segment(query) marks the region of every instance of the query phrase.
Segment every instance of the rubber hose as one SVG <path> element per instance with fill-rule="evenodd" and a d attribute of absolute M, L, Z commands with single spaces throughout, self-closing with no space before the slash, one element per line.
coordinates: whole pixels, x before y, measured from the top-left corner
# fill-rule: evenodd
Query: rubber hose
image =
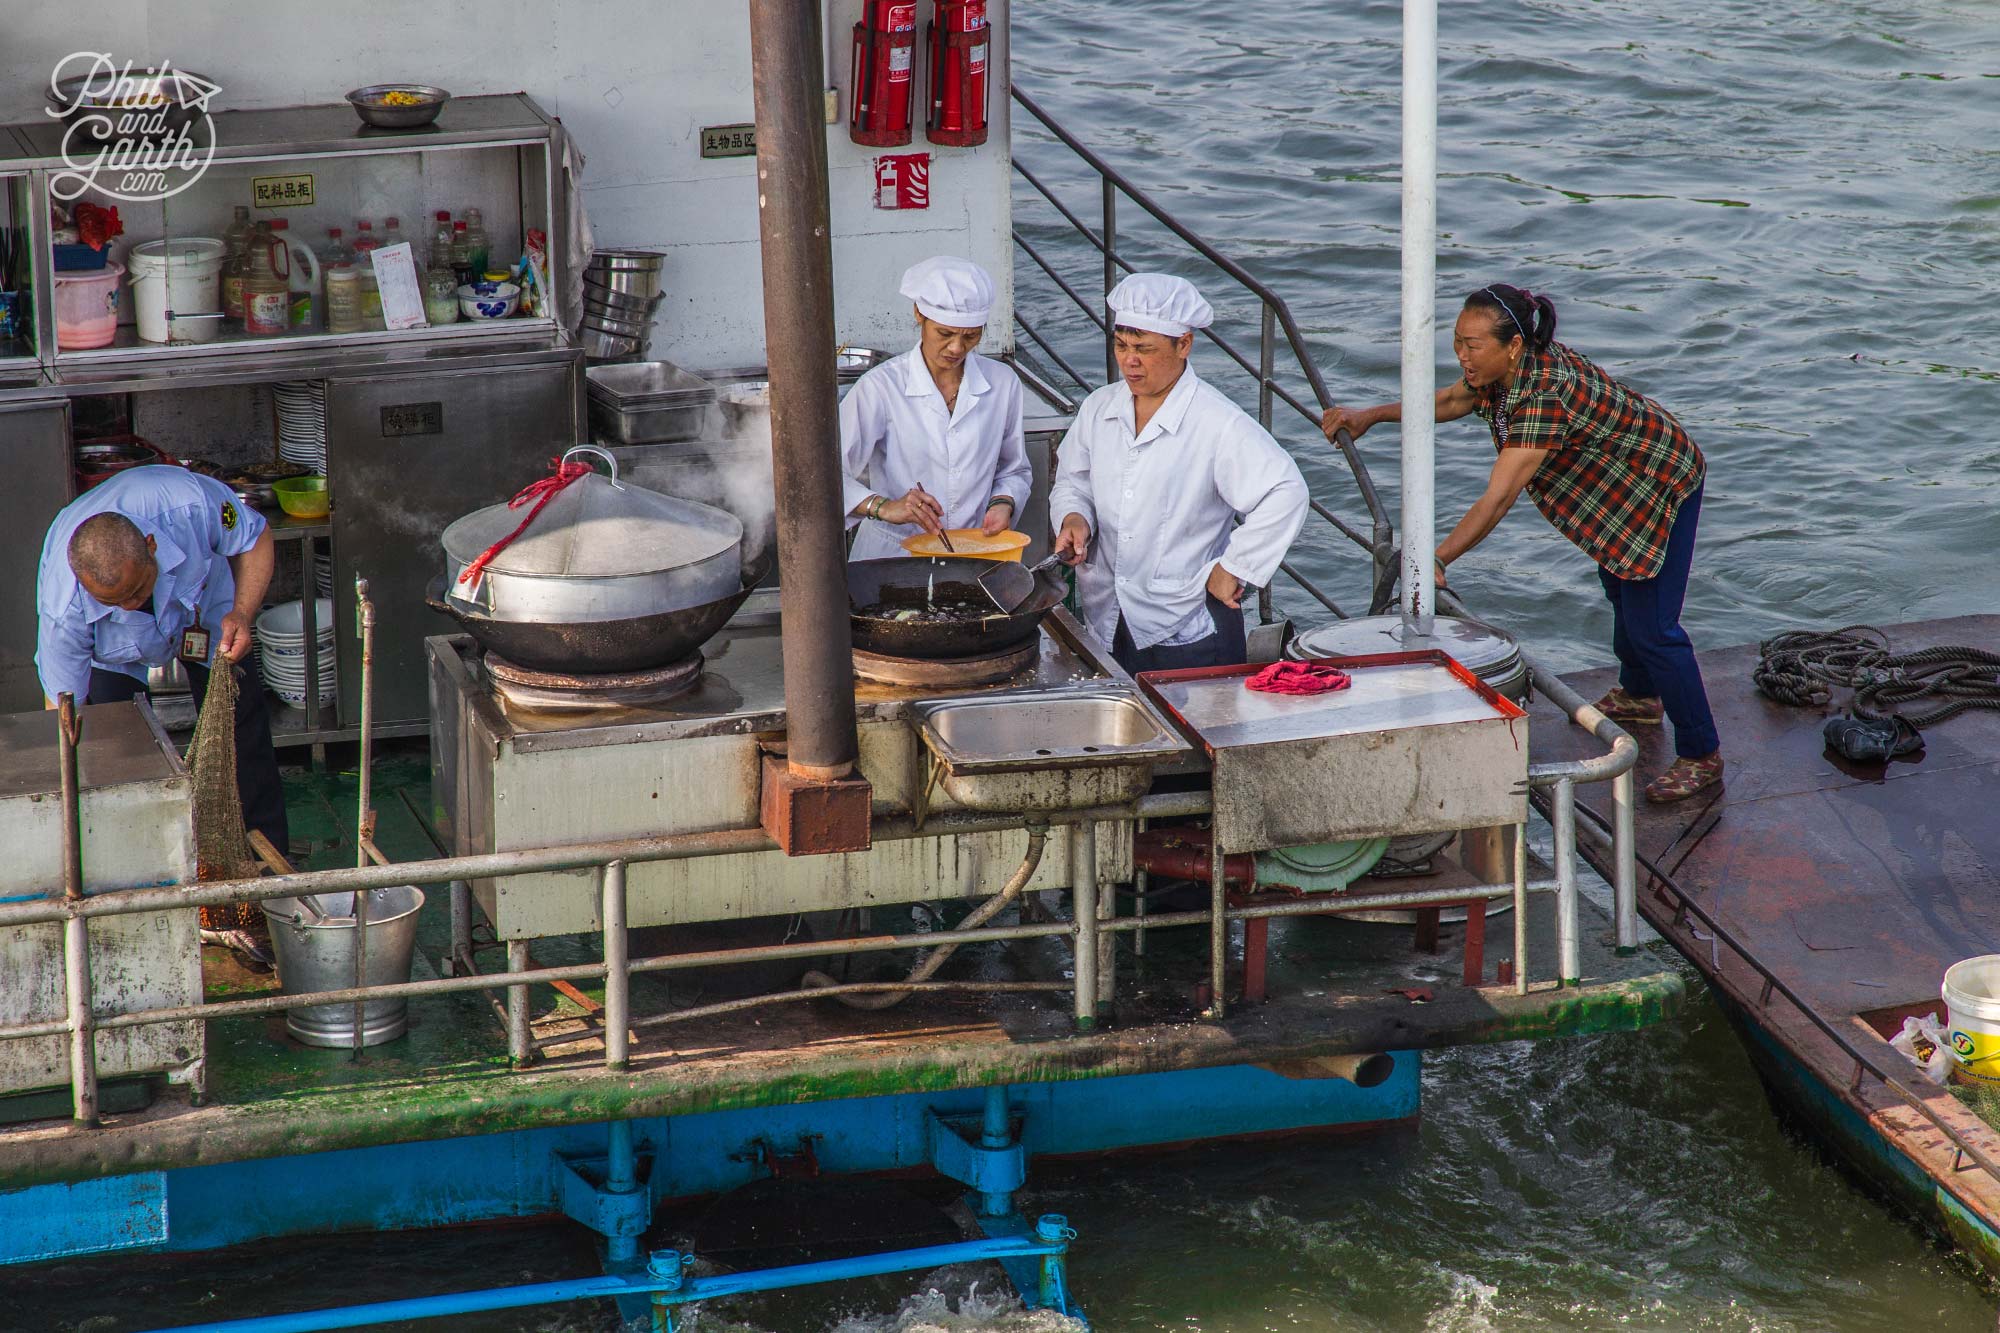
<path fill-rule="evenodd" d="M 1028 845 L 1024 860 L 1000 891 L 980 905 L 957 926 L 957 930 L 971 930 L 983 925 L 1020 896 L 1038 869 L 1048 835 L 1047 825 L 1031 825 L 1027 827 Z M 851 1008 L 870 1011 L 886 1010 L 904 1002 L 914 992 L 892 991 L 879 994 L 840 994 L 832 997 Z M 924 982 L 933 976 L 960 946 L 945 943 L 934 948 L 905 980 L 912 983 Z M 823 972 L 811 971 L 801 979 L 802 989 L 823 989 L 840 985 L 836 979 Z"/>

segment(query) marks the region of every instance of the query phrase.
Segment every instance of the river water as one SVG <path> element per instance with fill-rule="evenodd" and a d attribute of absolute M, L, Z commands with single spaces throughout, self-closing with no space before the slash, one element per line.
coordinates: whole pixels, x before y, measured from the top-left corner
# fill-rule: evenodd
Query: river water
<path fill-rule="evenodd" d="M 1899 620 L 1991 609 L 1999 452 L 1995 296 L 2000 293 L 2000 17 L 1990 4 L 1536 0 L 1441 5 L 1439 287 L 1447 295 L 1504 280 L 1554 294 L 1566 340 L 1675 410 L 1712 462 L 1687 623 L 1701 643 L 1746 642 L 1785 624 Z M 1996 1301 L 1967 1270 L 1778 1126 L 1733 1036 L 1707 1001 L 1682 1018 L 1639 1034 L 1442 1053 L 1427 1060 L 1421 1125 L 1391 1136 L 1276 1146 L 1223 1146 L 1059 1171 L 1036 1169 L 1024 1206 L 1068 1213 L 1080 1232 L 1073 1282 L 1101 1330 L 1798 1330 L 1991 1330 Z M 1017 79 L 1063 121 L 1290 300 L 1338 399 L 1375 402 L 1396 392 L 1400 6 L 1378 3 L 1014 0 Z M 44 1295 L 26 1329 L 115 1330 L 243 1312 L 234 1284 L 290 1288 L 290 1305 L 340 1301 L 339 1271 L 370 1273 L 376 1293 L 438 1288 L 441 1269 L 493 1282 L 590 1272 L 590 1252 L 568 1228 L 343 1241 L 235 1258 L 104 1265 L 118 1315 L 80 1286 Z M 1561 664 L 1604 663 L 1609 621 L 1590 565 L 1524 505 L 1452 577 L 1467 598 Z M 1491 456 L 1482 430 L 1464 422 L 1439 430 L 1440 533 L 1477 493 Z M 1100 362 L 1081 322 L 1023 260 L 1020 307 L 1086 370 Z M 859 1296 L 851 1331 L 1007 1326 L 978 1312 L 946 1319 L 880 1291 Z M 1309 529 L 1297 558 L 1348 603 L 1365 602 L 1363 560 L 1340 540 Z M 575 1310 L 452 1321 L 456 1333 L 595 1333 L 602 1316 Z M 1016 222 L 1086 282 L 1092 256 L 1023 188 Z M 1207 284 L 1235 333 L 1255 332 L 1247 306 L 1133 224 L 1123 244 Z M 1087 211 L 1096 198 L 1086 179 L 1023 127 L 1020 155 Z M 1308 459 L 1316 491 L 1353 520 L 1353 493 L 1319 450 Z M 1388 429 L 1363 441 L 1393 507 L 1395 438 Z"/>

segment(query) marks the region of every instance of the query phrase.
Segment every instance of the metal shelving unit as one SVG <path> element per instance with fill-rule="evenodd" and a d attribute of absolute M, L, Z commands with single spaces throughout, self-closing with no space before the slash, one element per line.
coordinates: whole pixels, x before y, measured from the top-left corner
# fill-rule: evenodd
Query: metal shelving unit
<path fill-rule="evenodd" d="M 294 235 L 308 242 L 357 214 L 401 216 L 421 250 L 424 219 L 439 205 L 480 207 L 498 259 L 514 259 L 530 228 L 547 233 L 553 309 L 533 317 L 342 334 L 298 330 L 257 338 L 230 327 L 208 342 L 145 343 L 128 324 L 106 348 L 58 348 L 49 222 L 52 185 L 64 170 L 62 124 L 52 120 L 0 128 L 0 190 L 11 190 L 13 219 L 25 223 L 32 266 L 34 346 L 0 361 L 0 411 L 39 411 L 50 420 L 75 397 L 255 386 L 309 378 L 328 382 L 327 473 L 336 508 L 327 519 L 307 522 L 268 514 L 275 540 L 298 543 L 304 569 L 308 670 L 318 680 L 315 554 L 332 556 L 339 677 L 358 679 L 359 648 L 352 622 L 352 585 L 357 574 L 371 579 L 380 607 L 376 735 L 422 734 L 427 729 L 428 699 L 420 661 L 423 637 L 451 628 L 422 604 L 423 585 L 442 564 L 435 536 L 457 514 L 506 498 L 539 473 L 546 458 L 583 438 L 582 357 L 564 333 L 567 233 L 562 182 L 563 129 L 524 93 L 454 98 L 433 126 L 397 133 L 364 126 L 347 104 L 214 113 L 214 155 L 198 181 L 162 200 L 118 203 L 126 231 L 112 251 L 159 237 L 220 237 L 236 204 L 251 204 L 256 218 L 287 217 Z M 359 735 L 351 705 L 323 708 L 314 696 L 302 707 L 276 709 L 273 733 L 279 746 L 320 746 Z M 68 471 L 67 425 L 58 443 L 49 433 L 0 439 L 0 464 Z M 309 203 L 258 203 L 257 182 L 272 177 L 313 181 Z M 0 631 L 33 642 L 32 605 L 14 608 Z M 19 515 L 35 542 L 64 497 L 48 497 L 55 507 Z"/>

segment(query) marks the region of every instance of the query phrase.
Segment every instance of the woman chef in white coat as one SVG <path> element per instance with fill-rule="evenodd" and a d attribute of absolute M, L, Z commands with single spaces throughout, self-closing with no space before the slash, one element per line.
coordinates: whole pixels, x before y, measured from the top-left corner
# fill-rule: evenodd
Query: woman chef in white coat
<path fill-rule="evenodd" d="M 914 303 L 919 339 L 915 348 L 869 371 L 850 389 L 839 410 L 848 527 L 859 526 L 850 551 L 850 560 L 902 556 L 902 539 L 918 532 L 977 528 L 990 535 L 1010 529 L 1027 502 L 1033 477 L 1023 438 L 1023 389 L 1012 368 L 975 353 L 996 294 L 992 277 L 969 260 L 942 255 L 922 261 L 906 271 L 899 292 Z"/>

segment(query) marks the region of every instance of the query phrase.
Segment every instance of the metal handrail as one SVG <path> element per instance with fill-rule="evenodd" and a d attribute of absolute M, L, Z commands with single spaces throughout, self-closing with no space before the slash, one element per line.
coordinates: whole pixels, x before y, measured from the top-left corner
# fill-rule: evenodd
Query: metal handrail
<path fill-rule="evenodd" d="M 1857 1094 L 1865 1073 L 1875 1078 L 1952 1142 L 1957 1157 L 1971 1161 L 2000 1183 L 2000 1162 L 1967 1139 L 1932 1108 L 1928 1101 L 1884 1069 L 1840 1031 L 1749 950 L 1747 946 L 1688 894 L 1669 873 L 1648 861 L 1648 873 L 1672 898 L 1677 926 L 1692 917 L 1708 929 L 1716 942 L 1727 945 L 1763 982 L 1759 1006 L 1767 1007 L 1773 994 L 1780 995 L 1854 1064 L 1849 1086 Z M 1601 826 L 1614 823 L 1587 805 L 1581 807 L 1599 838 L 1605 837 Z"/>
<path fill-rule="evenodd" d="M 1260 344 L 1257 365 L 1211 329 L 1202 332 L 1257 381 L 1260 423 L 1271 428 L 1273 397 L 1284 401 L 1317 428 L 1323 413 L 1335 404 L 1286 300 L 1171 214 L 1152 197 L 1056 121 L 1033 97 L 1014 85 L 1011 98 L 1098 175 L 1100 183 L 1100 229 L 1095 232 L 1017 157 L 1012 167 L 1055 207 L 1060 215 L 1104 256 L 1104 289 L 1108 294 L 1121 268 L 1130 272 L 1132 266 L 1117 254 L 1116 211 L 1120 194 L 1132 202 L 1260 301 Z M 1393 567 L 1394 533 L 1392 522 L 1353 439 L 1343 430 L 1333 441 L 1348 464 L 1371 521 L 1372 537 L 1366 540 L 1315 501 L 1314 510 L 1371 553 L 1379 589 L 1384 569 Z M 1275 336 L 1280 330 L 1319 407 L 1316 412 L 1273 378 Z M 1110 327 L 1069 283 L 1056 279 L 1063 291 L 1106 335 L 1107 379 L 1113 376 Z M 1016 231 L 1015 239 L 1046 272 L 1052 269 Z M 1065 364 L 1065 370 L 1081 387 L 1092 387 Z M 1053 357 L 1053 349 L 1038 335 L 1029 335 Z M 1308 586 L 1308 591 L 1331 609 L 1330 601 Z"/>
<path fill-rule="evenodd" d="M 627 869 L 629 864 L 768 850 L 776 845 L 761 828 L 668 835 L 389 864 L 369 846 L 357 866 L 194 885 L 162 886 L 0 904 L 0 928 L 61 923 L 65 928 L 65 962 L 72 992 L 64 1018 L 0 1026 L 0 1041 L 68 1035 L 72 1058 L 94 1073 L 95 1032 L 173 1022 L 210 1020 L 312 1005 L 499 990 L 508 994 L 504 1013 L 510 1059 L 522 1067 L 549 1041 L 534 1039 L 527 1020 L 528 986 L 559 981 L 603 980 L 606 992 L 603 1032 L 576 1033 L 572 1042 L 602 1036 L 606 1068 L 621 1069 L 628 1061 L 631 976 L 732 961 L 806 957 L 1043 937 L 1066 937 L 1075 951 L 1075 1007 L 1080 1026 L 1087 1026 L 1101 995 L 1094 973 L 1101 940 L 1122 932 L 1205 922 L 1226 944 L 1211 951 L 1212 978 L 1226 964 L 1228 922 L 1369 908 L 1423 907 L 1480 897 L 1513 899 L 1516 908 L 1515 985 L 1524 994 L 1529 982 L 1524 910 L 1529 892 L 1556 895 L 1559 929 L 1558 986 L 1580 980 L 1573 836 L 1565 841 L 1559 812 L 1555 880 L 1527 880 L 1524 837 L 1518 839 L 1513 882 L 1369 895 L 1362 905 L 1331 896 L 1302 903 L 1232 907 L 1123 920 L 1101 917 L 1085 900 L 1096 898 L 1094 871 L 1077 890 L 1078 908 L 1069 922 L 803 943 L 631 959 L 627 951 Z M 596 870 L 604 962 L 549 968 L 530 967 L 524 941 L 510 941 L 506 971 L 200 1004 L 96 1012 L 82 930 L 89 919 L 281 898 L 310 896 L 578 869 Z M 1128 805 L 1038 815 L 1047 824 L 1077 825 L 1087 845 L 1080 862 L 1093 868 L 1096 825 L 1209 813 L 1212 797 L 1200 791 L 1146 796 Z M 934 813 L 921 824 L 909 816 L 877 820 L 872 836 L 878 841 L 1005 830 L 1020 826 L 1020 816 Z M 1569 809 L 1579 768 L 1559 765 L 1530 770 L 1529 783 L 1555 782 L 1558 812 Z M 94 1077 L 72 1081 L 75 1120 L 82 1126 L 95 1126 Z M 1009 989 L 1004 983 L 885 983 L 882 989 Z M 782 991 L 747 1003 L 796 1002 L 800 995 Z M 1619 753 L 1593 763 L 1630 763 Z M 1218 983 L 1213 1012 L 1223 1012 Z"/>

